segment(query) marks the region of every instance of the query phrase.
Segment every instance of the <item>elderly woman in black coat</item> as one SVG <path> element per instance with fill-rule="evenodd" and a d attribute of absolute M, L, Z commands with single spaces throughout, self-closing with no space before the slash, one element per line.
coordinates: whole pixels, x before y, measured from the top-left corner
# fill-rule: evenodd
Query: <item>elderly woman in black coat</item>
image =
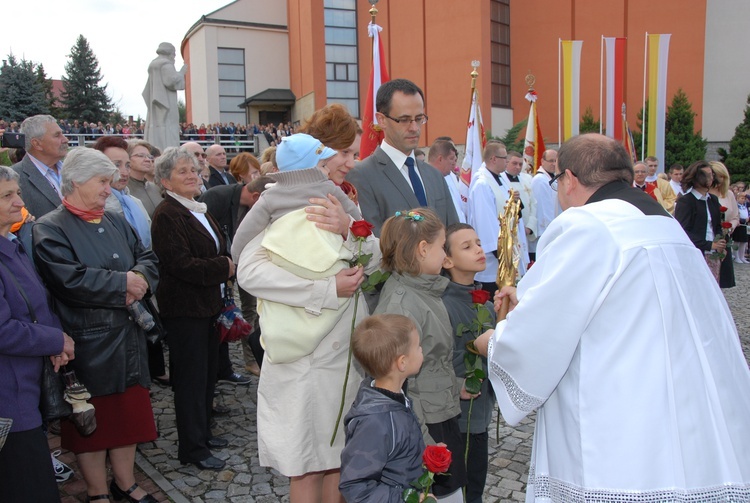
<path fill-rule="evenodd" d="M 217 223 L 207 211 L 206 205 L 193 199 L 200 185 L 200 169 L 194 155 L 186 150 L 170 147 L 157 159 L 155 169 L 155 182 L 165 190 L 165 199 L 156 209 L 152 218 L 152 247 L 159 258 L 160 282 L 156 294 L 163 323 L 168 333 L 167 340 L 170 352 L 171 379 L 175 395 L 175 411 L 178 435 L 178 457 L 181 462 L 194 464 L 202 469 L 221 470 L 226 463 L 213 455 L 211 450 L 228 446 L 228 440 L 213 436 L 209 424 L 218 363 L 219 337 L 214 324 L 222 308 L 222 285 L 234 275 L 235 267 L 228 255 L 226 240 Z"/>
<path fill-rule="evenodd" d="M 35 264 L 54 298 L 55 307 L 64 329 L 76 343 L 76 358 L 70 365 L 91 394 L 98 425 L 96 431 L 88 437 L 81 436 L 70 421 L 61 421 L 62 446 L 76 453 L 90 500 L 108 500 L 106 457 L 110 460 L 114 477 L 108 489 L 115 498 L 146 502 L 156 501 L 135 483 L 133 469 L 136 444 L 156 439 L 156 430 L 148 390 L 150 384 L 145 334 L 127 308 L 155 290 L 158 282 L 157 259 L 152 251 L 143 247 L 135 232 L 122 216 L 104 211 L 105 203 L 111 192 L 110 185 L 118 170 L 102 152 L 82 147 L 69 151 L 62 168 L 62 205 L 38 220 L 33 230 Z"/>

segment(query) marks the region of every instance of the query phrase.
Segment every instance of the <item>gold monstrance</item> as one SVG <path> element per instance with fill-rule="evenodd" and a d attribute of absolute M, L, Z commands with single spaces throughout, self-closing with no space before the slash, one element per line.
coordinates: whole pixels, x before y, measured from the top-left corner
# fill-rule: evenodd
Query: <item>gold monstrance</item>
<path fill-rule="evenodd" d="M 498 270 L 496 284 L 500 289 L 504 286 L 515 286 L 515 280 L 520 258 L 516 244 L 518 240 L 517 232 L 521 200 L 515 198 L 512 191 L 510 191 L 509 199 L 506 203 L 502 214 L 498 216 L 500 224 L 500 230 L 497 243 L 498 261 Z M 503 300 L 497 319 L 499 321 L 505 319 L 508 313 L 509 307 L 509 297 L 505 296 Z"/>

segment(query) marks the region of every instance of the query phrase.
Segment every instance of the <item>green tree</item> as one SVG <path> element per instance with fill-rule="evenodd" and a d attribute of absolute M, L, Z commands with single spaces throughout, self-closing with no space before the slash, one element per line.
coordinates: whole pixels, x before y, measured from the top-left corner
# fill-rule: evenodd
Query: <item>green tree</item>
<path fill-rule="evenodd" d="M 737 180 L 750 180 L 750 148 L 750 96 L 748 96 L 744 113 L 744 120 L 736 127 L 734 135 L 730 141 L 729 146 L 729 151 L 726 157 L 725 164 L 731 176 L 733 182 Z"/>
<path fill-rule="evenodd" d="M 676 163 L 687 166 L 698 160 L 705 159 L 707 142 L 701 135 L 700 131 L 696 133 L 694 129 L 694 119 L 697 114 L 692 110 L 692 106 L 685 92 L 680 88 L 674 96 L 671 104 L 667 110 L 665 122 L 665 158 L 662 164 L 665 170 Z"/>
<path fill-rule="evenodd" d="M 632 131 L 634 147 L 635 147 L 637 158 L 641 161 L 645 156 L 642 150 L 642 143 L 644 139 L 644 112 L 646 124 L 648 120 L 648 101 L 646 101 L 646 108 L 641 108 L 637 115 L 637 121 L 636 125 L 638 129 L 637 130 L 633 129 Z M 647 153 L 648 150 L 648 138 L 646 135 L 643 147 Z"/>
<path fill-rule="evenodd" d="M 599 133 L 601 124 L 600 121 L 595 121 L 593 114 L 591 106 L 587 107 L 583 116 L 579 124 L 579 134 L 590 133 Z M 602 130 L 603 134 L 605 132 Z"/>
<path fill-rule="evenodd" d="M 46 101 L 51 114 L 54 116 L 58 115 L 60 111 L 56 104 L 56 99 L 53 93 L 53 85 L 52 80 L 48 78 L 44 69 L 43 64 L 40 63 L 35 70 L 37 82 L 41 85 L 44 92 Z"/>
<path fill-rule="evenodd" d="M 107 85 L 101 85 L 102 77 L 97 59 L 84 36 L 80 34 L 68 56 L 70 60 L 65 66 L 66 74 L 63 79 L 62 103 L 69 118 L 90 121 L 106 121 L 112 108 L 112 103 L 106 91 Z"/>
<path fill-rule="evenodd" d="M 7 120 L 20 122 L 30 116 L 49 113 L 49 107 L 43 86 L 37 79 L 36 65 L 32 62 L 24 59 L 18 61 L 13 54 L 9 54 L 7 59 L 0 68 L 0 116 Z"/>

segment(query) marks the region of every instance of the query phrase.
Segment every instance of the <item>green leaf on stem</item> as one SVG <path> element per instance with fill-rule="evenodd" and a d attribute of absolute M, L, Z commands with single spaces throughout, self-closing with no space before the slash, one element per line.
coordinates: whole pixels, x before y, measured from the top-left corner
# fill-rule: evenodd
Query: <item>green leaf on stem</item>
<path fill-rule="evenodd" d="M 464 386 L 467 392 L 474 395 L 480 393 L 481 389 L 482 380 L 472 373 L 472 375 L 467 375 L 465 381 Z"/>
<path fill-rule="evenodd" d="M 408 488 L 403 491 L 402 495 L 402 499 L 407 503 L 419 503 L 419 495 L 420 493 L 416 490 L 412 488 Z"/>

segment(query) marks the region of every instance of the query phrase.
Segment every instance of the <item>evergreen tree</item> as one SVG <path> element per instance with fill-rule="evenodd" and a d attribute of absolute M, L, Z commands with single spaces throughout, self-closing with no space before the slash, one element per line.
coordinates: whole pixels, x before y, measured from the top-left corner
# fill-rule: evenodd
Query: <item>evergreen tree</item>
<path fill-rule="evenodd" d="M 593 114 L 591 106 L 587 107 L 583 116 L 579 124 L 579 134 L 592 133 L 599 133 L 600 129 L 600 121 L 595 121 Z M 601 133 L 604 133 L 603 129 Z"/>
<path fill-rule="evenodd" d="M 638 130 L 632 130 L 633 140 L 634 146 L 636 151 L 636 155 L 639 160 L 643 160 L 645 156 L 642 150 L 642 144 L 644 137 L 644 115 L 646 124 L 648 120 L 648 101 L 646 101 L 645 113 L 642 107 L 637 114 L 637 124 Z M 648 150 L 648 138 L 646 135 L 643 147 L 647 153 Z"/>
<path fill-rule="evenodd" d="M 731 176 L 732 181 L 741 180 L 750 180 L 750 148 L 750 96 L 748 96 L 744 113 L 744 120 L 736 127 L 734 135 L 729 144 L 729 152 L 726 158 L 725 164 Z"/>
<path fill-rule="evenodd" d="M 53 91 L 53 85 L 52 80 L 48 78 L 44 69 L 43 64 L 40 63 L 36 68 L 36 81 L 42 86 L 48 106 L 51 115 L 56 116 L 58 115 L 60 111 L 56 104 L 56 100 Z"/>
<path fill-rule="evenodd" d="M 671 104 L 667 110 L 665 124 L 665 158 L 662 165 L 666 171 L 671 166 L 676 163 L 687 166 L 698 160 L 705 159 L 707 142 L 699 133 L 694 133 L 694 118 L 697 114 L 692 111 L 692 106 L 685 92 L 680 88 L 674 96 Z"/>
<path fill-rule="evenodd" d="M 508 151 L 515 151 L 521 153 L 523 152 L 525 137 L 524 137 L 528 118 L 523 119 L 507 130 L 503 137 L 497 137 L 493 136 L 488 132 L 486 135 L 488 140 L 498 140 L 505 144 Z"/>
<path fill-rule="evenodd" d="M 100 85 L 102 78 L 97 59 L 84 36 L 80 34 L 69 55 L 70 60 L 65 66 L 66 74 L 63 79 L 62 103 L 69 118 L 85 121 L 106 121 L 113 105 L 106 91 L 107 85 Z"/>
<path fill-rule="evenodd" d="M 38 81 L 34 63 L 23 59 L 19 61 L 10 53 L 0 69 L 0 117 L 10 121 L 20 122 L 30 116 L 49 113 L 49 108 L 43 87 Z"/>

